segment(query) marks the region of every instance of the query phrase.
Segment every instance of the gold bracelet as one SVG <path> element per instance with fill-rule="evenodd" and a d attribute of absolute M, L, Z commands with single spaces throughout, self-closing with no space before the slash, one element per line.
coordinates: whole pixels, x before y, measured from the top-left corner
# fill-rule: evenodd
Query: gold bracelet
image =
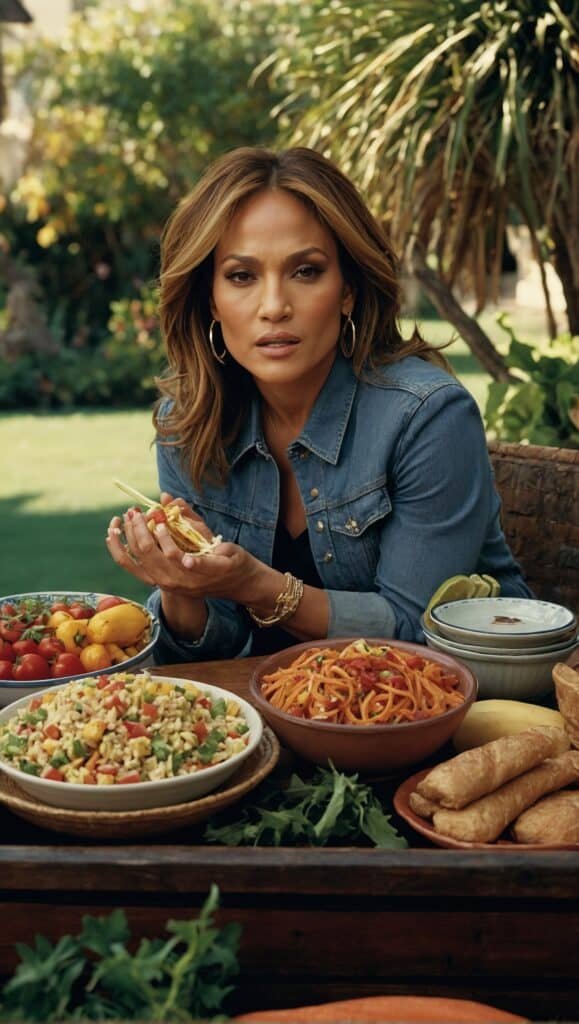
<path fill-rule="evenodd" d="M 265 617 L 260 617 L 251 606 L 247 606 L 248 613 L 256 624 L 261 627 L 269 627 L 286 621 L 295 613 L 302 598 L 304 590 L 304 582 L 288 572 L 284 573 L 285 587 L 275 600 L 275 610 L 272 615 Z"/>

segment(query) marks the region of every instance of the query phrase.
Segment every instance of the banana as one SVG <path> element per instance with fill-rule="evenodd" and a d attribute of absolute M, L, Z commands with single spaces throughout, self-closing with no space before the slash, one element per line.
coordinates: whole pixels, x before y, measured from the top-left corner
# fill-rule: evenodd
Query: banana
<path fill-rule="evenodd" d="M 550 726 L 565 729 L 564 717 L 556 710 L 524 702 L 501 699 L 489 699 L 476 702 L 470 707 L 463 721 L 452 739 L 455 749 L 459 752 L 470 749 L 501 737 L 517 733 L 533 727 Z"/>

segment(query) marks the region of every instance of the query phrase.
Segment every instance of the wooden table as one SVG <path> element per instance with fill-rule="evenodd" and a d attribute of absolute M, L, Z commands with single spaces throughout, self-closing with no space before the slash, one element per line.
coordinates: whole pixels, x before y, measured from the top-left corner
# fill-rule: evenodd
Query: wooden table
<path fill-rule="evenodd" d="M 399 853 L 358 848 L 310 849 L 222 848 L 201 844 L 201 830 L 188 830 L 148 842 L 86 845 L 36 828 L 1 810 L 0 872 L 4 884 L 0 901 L 0 975 L 10 973 L 16 961 L 12 945 L 17 941 L 30 942 L 36 932 L 53 937 L 78 930 L 82 913 L 107 913 L 117 905 L 125 908 L 135 935 L 161 935 L 166 918 L 192 916 L 215 881 L 223 894 L 219 922 L 233 920 L 242 923 L 241 973 L 233 1010 L 279 1006 L 382 993 L 444 994 L 479 1000 L 529 1016 L 532 1020 L 579 1019 L 579 855 L 572 852 L 504 852 L 440 850 L 423 844 Z M 162 673 L 216 683 L 247 697 L 247 680 L 258 658 L 164 668 Z"/>

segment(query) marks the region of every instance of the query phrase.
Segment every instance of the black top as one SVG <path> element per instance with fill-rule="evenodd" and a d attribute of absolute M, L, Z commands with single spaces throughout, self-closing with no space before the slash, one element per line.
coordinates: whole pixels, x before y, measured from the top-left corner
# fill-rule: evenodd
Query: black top
<path fill-rule="evenodd" d="M 282 522 L 278 521 L 274 542 L 272 567 L 281 572 L 289 572 L 303 581 L 305 585 L 322 588 L 323 584 L 317 571 L 311 550 L 307 530 L 293 538 Z M 278 626 L 260 628 L 251 619 L 253 635 L 252 655 L 262 655 L 276 652 L 284 648 L 302 642 Z"/>

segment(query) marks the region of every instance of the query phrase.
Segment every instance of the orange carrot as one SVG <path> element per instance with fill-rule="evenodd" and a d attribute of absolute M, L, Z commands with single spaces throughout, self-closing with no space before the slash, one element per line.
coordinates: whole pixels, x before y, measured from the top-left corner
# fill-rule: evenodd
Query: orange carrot
<path fill-rule="evenodd" d="M 515 1024 L 529 1024 L 526 1018 L 480 1003 L 466 1000 L 435 996 L 429 997 L 394 995 L 361 998 L 290 1009 L 258 1011 L 233 1018 L 239 1024 L 306 1024 L 338 1024 L 345 1021 L 363 1024 L 395 1022 L 399 1024 L 486 1024 Z"/>

